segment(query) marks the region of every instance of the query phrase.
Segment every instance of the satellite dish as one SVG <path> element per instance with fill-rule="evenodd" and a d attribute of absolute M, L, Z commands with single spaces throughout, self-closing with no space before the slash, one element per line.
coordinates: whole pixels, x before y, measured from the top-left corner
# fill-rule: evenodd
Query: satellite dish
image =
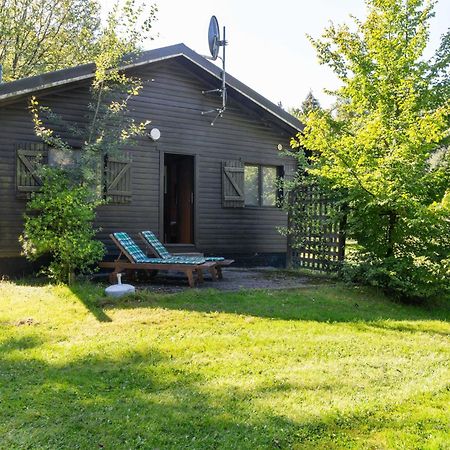
<path fill-rule="evenodd" d="M 201 91 L 203 95 L 216 93 L 220 95 L 222 99 L 222 106 L 208 111 L 201 112 L 202 115 L 213 113 L 216 113 L 216 117 L 211 121 L 211 127 L 219 117 L 222 117 L 226 109 L 227 99 L 226 70 L 225 72 L 225 47 L 229 44 L 226 40 L 226 30 L 223 26 L 223 40 L 221 40 L 219 26 L 217 18 L 213 15 L 210 20 L 208 32 L 208 41 L 211 57 L 204 56 L 208 59 L 215 60 L 219 57 L 222 62 L 221 87 L 219 88 Z M 218 56 L 220 47 L 222 47 L 222 57 Z"/>
<path fill-rule="evenodd" d="M 220 33 L 219 26 L 217 18 L 213 15 L 210 20 L 208 32 L 208 40 L 210 52 L 213 60 L 216 60 L 218 56 L 220 45 Z"/>

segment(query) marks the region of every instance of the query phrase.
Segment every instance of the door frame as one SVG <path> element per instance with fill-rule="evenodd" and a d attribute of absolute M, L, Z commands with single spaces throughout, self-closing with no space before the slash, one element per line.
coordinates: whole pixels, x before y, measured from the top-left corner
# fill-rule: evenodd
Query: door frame
<path fill-rule="evenodd" d="M 193 191 L 194 195 L 193 214 L 193 243 L 189 244 L 180 243 L 176 244 L 166 244 L 174 247 L 178 246 L 183 247 L 189 246 L 196 247 L 198 234 L 197 222 L 198 214 L 198 190 L 199 168 L 198 159 L 199 161 L 199 154 L 195 152 L 189 152 L 177 150 L 160 150 L 159 172 L 160 176 L 159 191 L 159 236 L 162 242 L 164 239 L 164 163 L 166 154 L 173 154 L 193 157 Z"/>

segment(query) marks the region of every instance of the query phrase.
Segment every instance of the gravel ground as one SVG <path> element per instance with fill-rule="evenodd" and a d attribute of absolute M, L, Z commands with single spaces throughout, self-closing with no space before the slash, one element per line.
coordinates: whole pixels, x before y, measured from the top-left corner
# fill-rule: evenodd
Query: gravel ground
<path fill-rule="evenodd" d="M 223 269 L 223 280 L 212 281 L 208 273 L 205 273 L 205 279 L 204 283 L 197 286 L 198 289 L 207 289 L 212 288 L 224 291 L 238 291 L 242 289 L 282 289 L 304 287 L 312 281 L 306 277 L 289 275 L 279 270 L 270 267 L 250 268 L 235 268 L 232 267 Z M 139 289 L 147 289 L 152 291 L 171 292 L 179 292 L 188 289 L 186 277 L 182 274 L 167 272 L 161 272 L 150 282 L 135 283 L 126 281 L 124 282 L 133 284 Z"/>

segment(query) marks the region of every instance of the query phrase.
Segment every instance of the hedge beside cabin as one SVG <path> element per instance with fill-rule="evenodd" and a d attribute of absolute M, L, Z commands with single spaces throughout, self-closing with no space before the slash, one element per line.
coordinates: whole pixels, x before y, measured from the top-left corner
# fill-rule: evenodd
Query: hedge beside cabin
<path fill-rule="evenodd" d="M 173 251 L 187 250 L 236 257 L 239 262 L 283 264 L 287 244 L 276 228 L 286 224 L 286 214 L 274 204 L 279 194 L 273 182 L 276 176 L 289 176 L 296 169 L 294 160 L 282 155 L 278 149 L 288 147 L 290 139 L 302 128 L 297 120 L 232 77 L 228 77 L 228 109 L 211 127 L 212 116 L 200 113 L 220 106 L 221 99 L 213 95 L 203 95 L 201 91 L 218 87 L 220 75 L 219 68 L 181 44 L 175 46 L 144 52 L 139 61 L 126 69 L 128 74 L 142 78 L 144 87 L 139 96 L 130 103 L 131 113 L 137 120 L 151 120 L 150 128 L 158 128 L 162 134 L 158 141 L 142 136 L 122 160 L 108 160 L 106 170 L 107 194 L 113 201 L 99 209 L 97 223 L 102 229 L 98 237 L 108 245 L 111 256 L 115 253 L 107 234 L 121 229 L 136 237 L 138 232 L 147 229 L 153 230 Z M 61 156 L 45 146 L 35 135 L 28 107 L 29 97 L 34 94 L 41 104 L 49 107 L 67 121 L 82 123 L 89 99 L 89 91 L 93 67 L 86 65 L 6 84 L 0 86 L 0 199 L 2 206 L 0 221 L 0 273 L 9 273 L 27 266 L 20 257 L 18 237 L 22 231 L 24 210 L 27 196 L 39 187 L 40 181 L 33 171 L 34 158 L 41 154 L 49 164 L 61 163 Z M 82 144 L 56 128 L 76 150 Z"/>

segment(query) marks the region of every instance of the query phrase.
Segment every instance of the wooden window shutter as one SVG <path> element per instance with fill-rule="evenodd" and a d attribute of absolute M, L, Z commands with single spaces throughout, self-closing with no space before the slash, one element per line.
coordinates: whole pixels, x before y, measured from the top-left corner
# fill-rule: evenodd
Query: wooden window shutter
<path fill-rule="evenodd" d="M 232 208 L 239 208 L 244 207 L 244 163 L 238 160 L 222 161 L 222 180 L 223 202 L 223 207 Z"/>
<path fill-rule="evenodd" d="M 18 143 L 16 146 L 16 186 L 17 196 L 23 198 L 29 198 L 31 193 L 39 190 L 42 185 L 42 181 L 38 173 L 38 167 L 42 164 L 47 164 L 48 158 L 48 148 L 46 144 L 42 143 Z"/>
<path fill-rule="evenodd" d="M 284 164 L 283 171 L 284 171 L 283 178 L 287 181 L 292 181 L 294 178 L 296 174 L 297 170 L 297 161 L 293 159 L 288 161 L 287 160 Z"/>
<path fill-rule="evenodd" d="M 107 157 L 105 163 L 105 180 L 104 184 L 105 188 L 105 197 L 112 203 L 130 203 L 132 195 L 131 180 L 131 159 L 125 161 Z"/>

